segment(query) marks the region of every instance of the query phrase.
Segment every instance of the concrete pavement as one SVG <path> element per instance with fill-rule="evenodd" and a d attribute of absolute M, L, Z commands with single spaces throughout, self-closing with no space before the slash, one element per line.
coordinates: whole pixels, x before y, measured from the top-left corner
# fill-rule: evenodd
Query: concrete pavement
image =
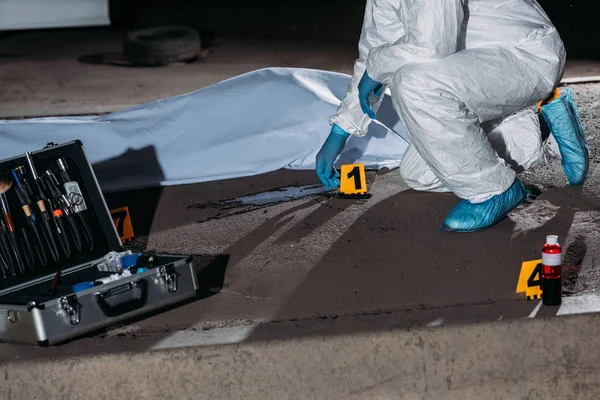
<path fill-rule="evenodd" d="M 217 37 L 208 44 L 206 58 L 190 63 L 175 64 L 162 68 L 146 68 L 114 65 L 107 61 L 122 58 L 122 40 L 126 30 L 97 29 L 58 30 L 51 33 L 36 31 L 19 33 L 0 39 L 0 79 L 3 89 L 0 93 L 0 118 L 39 116 L 106 113 L 127 108 L 156 99 L 187 93 L 249 71 L 271 66 L 286 67 L 290 66 L 330 70 L 351 73 L 357 45 L 300 41 L 289 42 L 279 39 L 252 39 Z"/>
<path fill-rule="evenodd" d="M 260 28 L 253 36 L 243 32 L 211 32 L 203 34 L 206 53 L 205 58 L 195 62 L 178 64 L 162 68 L 145 68 L 122 65 L 122 40 L 125 30 L 97 29 L 72 29 L 49 31 L 31 31 L 12 34 L 0 39 L 0 83 L 3 89 L 0 93 L 0 118 L 17 118 L 27 116 L 40 116 L 94 114 L 117 111 L 156 99 L 187 93 L 249 71 L 267 67 L 302 67 L 350 73 L 357 55 L 356 41 L 360 30 L 361 8 L 360 4 L 344 10 L 343 20 L 354 28 L 339 32 L 329 39 L 313 34 L 281 32 L 273 37 L 274 27 L 264 28 L 264 36 L 260 36 Z M 173 8 L 160 7 L 149 10 L 140 21 L 141 27 L 158 23 L 184 23 L 191 26 L 218 29 L 218 24 L 210 19 L 197 21 L 189 16 L 200 12 L 195 5 L 189 5 L 168 18 L 160 20 L 161 15 L 173 14 Z M 600 61 L 593 59 L 569 58 L 565 77 L 600 76 Z M 235 29 L 231 25 L 221 29 Z M 313 21 L 306 24 L 316 24 L 320 21 Z M 278 23 L 270 21 L 265 25 Z M 225 6 L 216 4 L 216 8 Z"/>
<path fill-rule="evenodd" d="M 0 363 L 0 376 L 4 377 L 0 390 L 0 398 L 15 400 L 44 399 L 184 399 L 437 399 L 574 399 L 597 399 L 599 376 L 597 334 L 600 325 L 600 316 L 595 316 L 488 323 L 475 326 L 461 326 L 407 330 L 390 330 L 378 333 L 340 334 L 334 336 L 314 336 L 293 341 L 283 340 L 232 345 L 173 349 L 142 353 L 126 353 L 94 357 L 82 356 L 34 362 Z"/>

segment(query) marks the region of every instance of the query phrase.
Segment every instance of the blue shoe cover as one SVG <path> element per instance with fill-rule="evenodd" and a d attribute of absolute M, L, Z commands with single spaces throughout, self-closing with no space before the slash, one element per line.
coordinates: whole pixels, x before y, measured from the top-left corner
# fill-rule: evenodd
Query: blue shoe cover
<path fill-rule="evenodd" d="M 589 156 L 588 149 L 584 132 L 576 105 L 572 97 L 572 92 L 570 88 L 567 88 L 565 94 L 557 99 L 542 107 L 542 114 L 550 130 L 558 145 L 562 160 L 561 163 L 568 179 L 569 184 L 575 186 L 583 184 L 587 174 L 589 166 Z"/>
<path fill-rule="evenodd" d="M 477 203 L 472 203 L 467 200 L 462 200 L 450 211 L 442 225 L 438 230 L 440 231 L 473 232 L 479 231 L 485 229 L 494 225 L 508 215 L 508 213 L 522 203 L 530 194 L 520 180 L 517 178 L 510 188 L 504 192 L 493 197 L 483 202 Z"/>

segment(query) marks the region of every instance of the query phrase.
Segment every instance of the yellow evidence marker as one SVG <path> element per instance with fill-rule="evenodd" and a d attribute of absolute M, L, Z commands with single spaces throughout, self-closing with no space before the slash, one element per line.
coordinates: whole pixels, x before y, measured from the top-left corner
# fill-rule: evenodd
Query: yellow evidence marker
<path fill-rule="evenodd" d="M 371 196 L 367 191 L 366 176 L 363 164 L 349 164 L 341 166 L 340 177 L 340 190 L 339 197 L 346 198 L 353 198 L 357 199 L 370 198 Z"/>
<path fill-rule="evenodd" d="M 516 290 L 516 293 L 525 293 L 527 300 L 542 299 L 541 275 L 542 271 L 542 259 L 524 262 L 523 261 L 522 265 Z"/>
<path fill-rule="evenodd" d="M 120 238 L 123 243 L 129 242 L 134 238 L 134 234 L 130 214 L 127 206 L 116 209 L 110 211 L 115 227 Z"/>

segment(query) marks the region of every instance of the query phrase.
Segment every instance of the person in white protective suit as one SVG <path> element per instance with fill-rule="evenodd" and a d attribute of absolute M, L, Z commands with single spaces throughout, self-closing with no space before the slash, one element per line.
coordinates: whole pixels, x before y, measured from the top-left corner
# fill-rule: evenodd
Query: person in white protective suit
<path fill-rule="evenodd" d="M 581 185 L 588 171 L 588 149 L 578 113 L 570 91 L 546 104 L 539 115 L 531 108 L 552 94 L 558 86 L 565 69 L 566 52 L 559 33 L 536 0 L 368 0 L 359 45 L 359 55 L 344 99 L 330 122 L 332 129 L 317 157 L 317 174 L 327 188 L 337 187 L 340 179 L 332 166 L 350 134 L 364 137 L 379 105 L 384 89 L 389 88 L 394 108 L 403 122 L 411 142 L 402 159 L 400 171 L 407 184 L 414 189 L 435 192 L 452 192 L 462 199 L 448 214 L 440 230 L 470 232 L 484 229 L 497 223 L 528 197 L 529 193 L 505 158 L 500 157 L 492 145 L 491 137 L 500 138 L 506 148 L 506 157 L 526 168 L 533 166 L 542 153 L 541 123 L 548 126 L 559 147 L 562 163 L 570 184 Z"/>

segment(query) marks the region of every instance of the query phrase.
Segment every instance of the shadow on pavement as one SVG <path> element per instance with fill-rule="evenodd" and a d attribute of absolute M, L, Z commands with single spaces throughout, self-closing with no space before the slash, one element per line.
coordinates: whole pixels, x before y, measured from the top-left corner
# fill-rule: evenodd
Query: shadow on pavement
<path fill-rule="evenodd" d="M 228 267 L 230 270 L 235 269 L 238 263 L 242 260 L 262 243 L 270 237 L 293 218 L 294 213 L 303 209 L 310 207 L 313 204 L 307 203 L 289 209 L 280 213 L 276 216 L 272 217 L 228 248 L 225 253 L 230 255 L 229 265 Z"/>
<path fill-rule="evenodd" d="M 578 288 L 578 281 L 583 261 L 587 252 L 587 244 L 583 235 L 577 235 L 572 243 L 564 250 L 564 265 L 563 272 L 564 276 L 563 281 L 563 292 L 568 294 L 575 293 Z"/>
<path fill-rule="evenodd" d="M 564 193 L 572 190 L 562 189 L 541 194 L 537 199 L 549 201 L 561 207 L 556 216 L 542 226 L 528 230 L 517 236 L 513 236 L 514 223 L 508 218 L 489 230 L 472 234 L 443 233 L 435 231 L 447 212 L 457 201 L 453 195 L 405 191 L 380 202 L 362 215 L 330 249 L 299 286 L 273 319 L 280 322 L 334 320 L 343 331 L 336 330 L 335 325 L 320 328 L 320 334 L 334 334 L 444 324 L 460 324 L 528 317 L 537 305 L 537 301 L 528 302 L 515 292 L 522 262 L 538 259 L 546 234 L 556 234 L 565 239 L 568 233 L 575 213 L 564 201 Z M 387 315 L 385 319 L 366 323 L 338 322 L 351 315 L 368 316 Z M 272 337 L 272 326 L 263 324 L 253 332 L 249 340 L 263 340 Z M 300 329 L 283 329 L 280 334 L 287 338 L 314 334 Z M 581 246 L 576 252 L 579 256 L 571 261 L 582 263 Z M 553 314 L 557 311 L 543 308 L 539 315 Z"/>
<path fill-rule="evenodd" d="M 515 224 L 508 218 L 489 230 L 472 234 L 441 233 L 436 230 L 446 213 L 457 201 L 453 195 L 405 191 L 384 200 L 368 209 L 336 242 L 314 267 L 269 322 L 255 326 L 244 341 L 291 340 L 307 336 L 361 333 L 430 326 L 434 327 L 524 318 L 530 316 L 539 302 L 523 300 L 524 296 L 515 293 L 521 262 L 538 259 L 545 235 L 556 234 L 564 238 L 570 230 L 575 212 L 572 206 L 578 202 L 577 189 L 557 188 L 542 193 L 537 200 L 546 200 L 560 207 L 556 215 L 541 226 L 514 235 Z M 189 315 L 180 322 L 165 310 L 156 313 L 147 330 L 126 332 L 127 321 L 124 333 L 83 338 L 42 351 L 31 347 L 3 346 L 4 357 L 25 359 L 148 350 L 176 331 L 211 329 L 209 325 L 201 329 L 194 326 L 203 319 L 205 305 L 201 300 L 216 295 L 231 282 L 225 278 L 246 255 L 274 234 L 298 211 L 310 205 L 302 204 L 272 217 L 218 255 L 196 256 L 201 287 L 197 300 L 177 305 L 179 315 Z M 325 203 L 293 227 L 296 236 L 288 236 L 286 241 L 312 232 L 313 226 L 344 210 Z M 580 264 L 586 247 L 576 240 L 565 252 L 571 261 Z M 555 315 L 557 308 L 541 307 L 536 317 Z"/>
<path fill-rule="evenodd" d="M 120 156 L 94 164 L 93 169 L 99 184 L 101 188 L 105 188 L 108 183 L 119 183 L 120 177 L 125 182 L 130 182 L 138 177 L 143 183 L 147 181 L 159 182 L 165 179 L 163 170 L 157 158 L 155 147 L 150 146 L 137 150 L 128 150 Z M 154 216 L 157 209 L 159 200 L 163 190 L 162 186 L 154 188 L 115 193 L 103 193 L 110 211 L 124 206 L 129 208 L 130 216 L 135 234 L 143 236 L 149 234 Z M 115 176 L 116 171 L 122 171 L 123 175 L 119 177 Z"/>
<path fill-rule="evenodd" d="M 358 200 L 348 200 L 333 198 L 323 204 L 318 208 L 276 240 L 275 244 L 290 243 L 298 241 L 306 236 L 310 235 L 314 230 L 325 224 L 341 212 L 342 212 L 349 208 L 350 206 L 359 202 Z M 309 207 L 311 204 L 307 204 Z"/>

